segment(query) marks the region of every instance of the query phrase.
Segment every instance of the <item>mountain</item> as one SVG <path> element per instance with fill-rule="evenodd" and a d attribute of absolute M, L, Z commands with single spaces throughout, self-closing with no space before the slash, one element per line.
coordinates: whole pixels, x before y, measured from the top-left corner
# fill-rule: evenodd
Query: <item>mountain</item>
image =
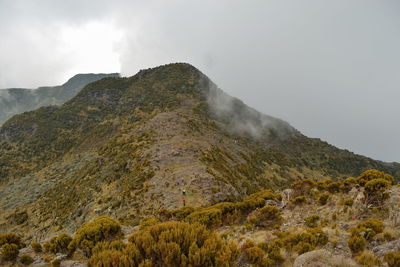
<path fill-rule="evenodd" d="M 14 115 L 28 111 L 34 110 L 42 106 L 57 105 L 62 104 L 74 97 L 84 86 L 92 82 L 108 77 L 120 77 L 116 72 L 111 74 L 78 74 L 68 80 L 67 82 L 60 86 L 48 87 L 40 87 L 36 89 L 25 89 L 21 88 L 1 89 L 0 92 L 0 125 L 10 118 Z"/>
<path fill-rule="evenodd" d="M 63 105 L 44 107 L 12 117 L 0 129 L 0 231 L 23 231 L 29 236 L 39 240 L 61 231 L 73 233 L 80 224 L 99 216 L 106 215 L 117 219 L 126 224 L 134 225 L 143 217 L 164 209 L 171 210 L 182 206 L 182 194 L 185 189 L 186 205 L 196 207 L 209 205 L 223 201 L 239 201 L 251 194 L 266 188 L 278 189 L 302 178 L 324 179 L 329 178 L 336 180 L 357 175 L 365 170 L 374 168 L 391 174 L 398 179 L 400 175 L 400 163 L 385 163 L 336 148 L 321 140 L 308 138 L 284 121 L 260 113 L 226 94 L 196 68 L 188 64 L 176 63 L 140 71 L 134 76 L 128 78 L 110 77 L 88 84 L 74 97 Z"/>

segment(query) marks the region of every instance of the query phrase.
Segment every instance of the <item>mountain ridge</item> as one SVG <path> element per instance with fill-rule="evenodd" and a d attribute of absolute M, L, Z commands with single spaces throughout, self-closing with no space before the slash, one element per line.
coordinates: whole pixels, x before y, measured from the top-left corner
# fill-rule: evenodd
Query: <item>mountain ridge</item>
<path fill-rule="evenodd" d="M 140 218 L 162 209 L 174 209 L 182 206 L 182 189 L 186 190 L 187 204 L 194 207 L 207 205 L 225 201 L 240 200 L 250 194 L 266 188 L 281 188 L 299 179 L 308 178 L 320 179 L 327 178 L 339 179 L 357 175 L 360 171 L 373 168 L 385 171 L 399 177 L 400 165 L 380 162 L 339 149 L 317 139 L 308 138 L 283 121 L 257 112 L 238 100 L 224 95 L 222 101 L 215 99 L 221 93 L 214 83 L 192 65 L 181 63 L 175 63 L 141 71 L 129 78 L 110 77 L 88 84 L 73 98 L 61 106 L 43 107 L 37 110 L 14 116 L 0 128 L 0 231 L 16 229 L 34 233 L 40 239 L 63 230 L 73 232 L 77 225 L 96 217 L 103 215 L 114 217 L 127 224 L 134 224 Z M 26 220 L 11 220 L 17 216 L 26 213 Z"/>
<path fill-rule="evenodd" d="M 62 104 L 74 96 L 87 84 L 106 77 L 118 77 L 119 73 L 112 73 L 108 74 L 100 73 L 96 74 L 90 73 L 85 74 L 79 74 L 75 75 L 62 85 L 56 86 L 43 86 L 35 89 L 19 88 L 12 88 L 0 89 L 0 125 L 13 116 L 20 113 L 33 110 L 43 106 L 56 105 Z"/>

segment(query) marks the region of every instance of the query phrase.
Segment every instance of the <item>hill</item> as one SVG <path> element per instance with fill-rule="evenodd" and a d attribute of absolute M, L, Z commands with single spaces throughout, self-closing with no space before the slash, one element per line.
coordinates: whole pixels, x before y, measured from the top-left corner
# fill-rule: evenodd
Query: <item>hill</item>
<path fill-rule="evenodd" d="M 330 178 L 338 180 L 357 175 L 367 169 L 378 169 L 399 177 L 400 165 L 396 163 L 385 163 L 338 149 L 317 139 L 309 139 L 284 121 L 260 113 L 226 94 L 197 69 L 187 64 L 177 63 L 144 70 L 129 78 L 110 77 L 88 84 L 71 100 L 60 106 L 43 107 L 37 110 L 14 116 L 0 127 L 0 231 L 24 231 L 29 238 L 42 239 L 62 231 L 73 233 L 83 222 L 105 215 L 115 218 L 127 225 L 134 225 L 142 218 L 164 209 L 170 210 L 182 207 L 182 194 L 184 189 L 186 205 L 194 207 L 206 206 L 223 201 L 241 201 L 247 196 L 266 188 L 276 189 L 285 187 L 297 180 L 305 178 L 321 179 Z"/>
<path fill-rule="evenodd" d="M 62 104 L 64 103 L 73 97 L 86 85 L 90 83 L 106 77 L 118 77 L 120 74 L 115 73 L 111 74 L 78 74 L 68 80 L 67 82 L 60 86 L 46 87 L 40 87 L 36 89 L 13 88 L 9 89 L 0 89 L 0 125 L 4 123 L 8 119 L 17 114 L 36 109 L 43 106 L 56 105 Z"/>

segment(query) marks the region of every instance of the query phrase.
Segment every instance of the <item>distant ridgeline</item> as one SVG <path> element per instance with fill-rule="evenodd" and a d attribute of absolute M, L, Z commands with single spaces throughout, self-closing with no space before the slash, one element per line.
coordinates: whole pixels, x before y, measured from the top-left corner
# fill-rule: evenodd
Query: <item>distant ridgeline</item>
<path fill-rule="evenodd" d="M 119 73 L 113 73 L 109 74 L 78 74 L 71 78 L 64 84 L 60 86 L 46 87 L 40 87 L 36 89 L 13 88 L 0 90 L 0 125 L 13 116 L 24 112 L 34 110 L 40 107 L 52 105 L 59 105 L 64 103 L 76 95 L 83 87 L 92 82 L 108 77 L 119 77 Z"/>

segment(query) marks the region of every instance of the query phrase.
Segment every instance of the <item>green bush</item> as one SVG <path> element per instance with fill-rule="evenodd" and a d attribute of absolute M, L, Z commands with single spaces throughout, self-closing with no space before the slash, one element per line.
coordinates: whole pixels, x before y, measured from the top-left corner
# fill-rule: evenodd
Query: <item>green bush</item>
<path fill-rule="evenodd" d="M 384 262 L 386 262 L 387 263 L 389 267 L 399 267 L 400 265 L 400 253 L 398 252 L 388 252 L 388 253 L 384 255 Z"/>
<path fill-rule="evenodd" d="M 281 244 L 290 250 L 295 250 L 295 251 L 304 253 L 304 252 L 313 250 L 319 246 L 324 246 L 328 241 L 328 235 L 321 230 L 323 229 L 317 228 L 310 228 L 305 231 L 298 233 L 284 232 L 278 233 L 279 239 L 273 242 L 280 242 L 277 244 Z"/>
<path fill-rule="evenodd" d="M 361 236 L 351 236 L 348 241 L 348 245 L 351 251 L 355 254 L 359 253 L 359 252 L 363 251 L 367 244 L 367 242 L 365 238 Z"/>
<path fill-rule="evenodd" d="M 119 223 L 107 217 L 101 217 L 89 222 L 84 224 L 76 231 L 73 243 L 78 248 L 82 249 L 87 256 L 90 256 L 92 248 L 99 242 L 104 241 L 110 241 L 122 238 L 121 227 Z"/>
<path fill-rule="evenodd" d="M 305 219 L 305 225 L 309 227 L 313 228 L 318 226 L 318 221 L 320 220 L 320 216 L 319 216 L 315 214 L 314 214 L 312 215 L 311 215 L 306 218 Z"/>
<path fill-rule="evenodd" d="M 153 225 L 134 233 L 129 237 L 129 241 L 135 246 L 140 253 L 140 259 L 142 263 L 150 259 L 155 266 L 233 266 L 238 254 L 236 245 L 225 241 L 213 231 L 207 229 L 204 225 L 170 221 Z"/>
<path fill-rule="evenodd" d="M 252 246 L 254 247 L 251 247 L 243 249 L 243 253 L 245 258 L 247 261 L 248 262 L 257 266 L 258 265 L 263 265 L 266 259 L 265 258 L 265 254 L 262 249 L 256 246 Z"/>
<path fill-rule="evenodd" d="M 36 242 L 32 242 L 31 245 L 32 248 L 35 253 L 39 253 L 42 252 L 42 247 L 40 243 Z"/>
<path fill-rule="evenodd" d="M 320 205 L 326 205 L 328 200 L 330 196 L 331 195 L 327 192 L 322 193 L 319 197 L 318 200 L 318 201 Z"/>
<path fill-rule="evenodd" d="M 253 215 L 249 217 L 249 222 L 253 223 L 255 226 L 262 227 L 269 229 L 279 228 L 282 223 L 282 219 L 281 214 L 279 210 L 276 206 L 265 206 L 265 207 L 258 209 Z"/>
<path fill-rule="evenodd" d="M 105 245 L 106 242 L 101 242 L 97 244 L 93 250 L 93 254 L 88 262 L 88 267 L 107 266 L 143 266 L 143 261 L 141 264 L 142 258 L 140 252 L 137 247 L 133 244 L 124 244 L 122 247 L 120 241 L 114 241 Z M 151 262 L 147 262 L 148 266 L 154 266 Z M 116 245 L 119 242 L 120 244 Z"/>
<path fill-rule="evenodd" d="M 146 227 L 154 225 L 160 222 L 161 221 L 156 218 L 152 217 L 147 217 L 149 218 L 144 218 L 140 223 L 140 229 L 144 229 Z"/>
<path fill-rule="evenodd" d="M 34 262 L 34 259 L 29 255 L 23 254 L 25 255 L 21 255 L 20 260 L 21 263 L 25 265 L 29 265 Z"/>
<path fill-rule="evenodd" d="M 350 177 L 346 178 L 346 179 L 342 181 L 342 188 L 345 193 L 349 192 L 352 188 L 358 184 L 358 183 L 357 179 L 356 179 L 352 177 Z"/>
<path fill-rule="evenodd" d="M 8 243 L 1 246 L 1 255 L 0 253 L 1 258 L 5 261 L 14 261 L 17 257 L 19 253 L 19 249 L 17 245 L 13 243 L 9 244 Z"/>

